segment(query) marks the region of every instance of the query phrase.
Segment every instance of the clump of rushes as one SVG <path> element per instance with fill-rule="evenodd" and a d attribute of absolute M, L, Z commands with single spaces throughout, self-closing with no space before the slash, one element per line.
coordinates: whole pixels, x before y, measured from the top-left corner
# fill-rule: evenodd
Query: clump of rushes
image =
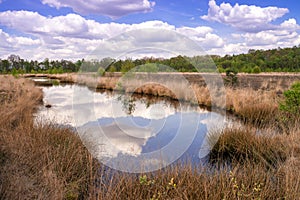
<path fill-rule="evenodd" d="M 286 142 L 280 135 L 276 136 L 257 134 L 254 130 L 242 128 L 226 128 L 220 136 L 217 142 L 215 143 L 209 156 L 210 163 L 218 165 L 231 164 L 259 163 L 267 167 L 274 167 L 283 162 L 287 159 L 288 149 Z"/>
<path fill-rule="evenodd" d="M 238 116 L 241 120 L 247 124 L 253 125 L 261 128 L 264 127 L 268 127 L 268 125 L 273 125 L 276 120 L 276 116 L 278 115 L 278 98 L 274 92 L 266 91 L 256 91 L 252 89 L 248 88 L 238 89 L 235 90 L 228 88 L 226 90 L 227 99 L 226 100 L 227 108 L 231 108 L 234 114 Z"/>
<path fill-rule="evenodd" d="M 257 127 L 263 128 L 275 123 L 277 115 L 278 115 L 278 108 L 270 104 L 264 103 L 259 103 L 255 104 L 249 104 L 236 112 L 236 114 L 244 123 L 253 125 Z"/>

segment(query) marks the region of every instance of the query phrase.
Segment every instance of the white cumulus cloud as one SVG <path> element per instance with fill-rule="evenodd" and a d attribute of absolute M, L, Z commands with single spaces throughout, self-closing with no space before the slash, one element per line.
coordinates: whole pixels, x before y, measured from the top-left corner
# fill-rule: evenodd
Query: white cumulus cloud
<path fill-rule="evenodd" d="M 0 48 L 5 48 L 9 47 L 10 42 L 9 44 L 9 39 L 10 37 L 8 36 L 10 35 L 4 32 L 2 31 L 4 30 L 0 29 Z"/>
<path fill-rule="evenodd" d="M 64 16 L 43 16 L 36 12 L 26 11 L 6 11 L 0 13 L 0 25 L 15 30 L 18 34 L 5 32 L 6 29 L 0 29 L 0 58 L 4 58 L 13 53 L 27 59 L 32 59 L 43 60 L 44 58 L 55 59 L 68 59 L 75 60 L 85 58 L 95 52 L 102 51 L 103 55 L 113 57 L 135 49 L 140 49 L 139 52 L 133 52 L 127 57 L 135 57 L 134 53 L 138 53 L 142 56 L 146 56 L 150 53 L 157 57 L 165 56 L 166 52 L 157 50 L 163 49 L 184 54 L 183 50 L 198 51 L 201 47 L 210 54 L 233 54 L 244 53 L 251 49 L 267 49 L 281 47 L 287 47 L 300 45 L 299 26 L 295 18 L 288 19 L 277 25 L 271 25 L 274 27 L 267 29 L 256 29 L 256 31 L 238 32 L 226 35 L 221 37 L 213 28 L 208 26 L 188 27 L 186 26 L 180 27 L 158 20 L 147 21 L 140 23 L 133 24 L 117 23 L 113 22 L 109 23 L 101 23 L 94 20 L 87 19 L 77 14 L 68 14 Z M 234 8 L 228 4 L 220 6 L 228 16 L 236 16 L 239 14 L 230 14 Z M 152 47 L 155 49 L 149 50 L 142 47 Z M 237 28 L 238 25 L 232 24 Z M 243 20 L 239 23 L 243 24 Z M 273 16 L 272 19 L 277 18 Z"/>
<path fill-rule="evenodd" d="M 265 49 L 269 47 L 276 48 L 280 46 L 283 47 L 288 47 L 295 46 L 299 45 L 299 33 L 296 31 L 299 30 L 299 25 L 298 25 L 296 20 L 294 19 L 288 19 L 276 27 L 276 29 L 270 30 L 265 30 L 255 33 L 251 33 L 233 34 L 233 37 L 237 39 L 242 39 L 248 47 L 260 47 L 261 49 Z"/>
<path fill-rule="evenodd" d="M 177 31 L 178 32 L 182 34 L 187 36 L 198 43 L 200 45 L 206 49 L 209 49 L 215 47 L 222 47 L 224 44 L 224 40 L 219 36 L 213 33 L 213 29 L 210 27 L 205 26 L 202 26 L 193 28 L 189 27 L 186 27 L 178 28 Z"/>
<path fill-rule="evenodd" d="M 286 8 L 271 7 L 264 7 L 264 8 L 253 5 L 242 5 L 236 4 L 233 6 L 228 3 L 222 3 L 219 5 L 217 5 L 215 0 L 210 0 L 209 5 L 208 14 L 201 17 L 202 19 L 210 21 L 215 21 L 221 23 L 226 24 L 243 31 L 250 32 L 258 32 L 264 30 L 268 30 L 276 28 L 271 22 L 283 16 L 290 11 Z"/>
<path fill-rule="evenodd" d="M 70 7 L 76 12 L 84 15 L 89 14 L 96 14 L 108 16 L 112 18 L 117 18 L 128 14 L 140 12 L 148 12 L 152 11 L 153 7 L 155 6 L 155 2 L 146 0 L 90 0 L 42 0 L 42 3 L 55 7 L 58 9 L 62 7 Z"/>
<path fill-rule="evenodd" d="M 182 27 L 178 28 L 165 22 L 156 20 L 134 24 L 114 23 L 100 23 L 93 20 L 86 19 L 77 14 L 69 14 L 64 16 L 48 17 L 43 16 L 36 12 L 24 11 L 7 11 L 5 12 L 0 12 L 0 24 L 7 27 L 30 36 L 31 37 L 14 37 L 2 31 L 0 34 L 1 45 L 6 47 L 0 55 L 2 57 L 15 49 L 15 53 L 25 58 L 34 59 L 43 59 L 46 57 L 56 59 L 80 59 L 85 57 L 91 53 L 94 49 L 107 49 L 114 50 L 119 53 L 128 51 L 130 49 L 141 48 L 144 46 L 150 46 L 158 48 L 163 48 L 175 51 L 188 48 L 184 42 L 180 41 L 184 36 L 191 39 L 206 50 L 212 47 L 221 47 L 224 43 L 223 39 L 215 33 L 212 28 L 204 26 L 194 27 Z M 119 37 L 115 37 L 123 33 L 129 33 Z M 164 56 L 158 52 L 157 56 Z M 24 50 L 20 49 L 23 43 Z M 19 44 L 17 50 L 15 44 Z M 122 39 L 126 36 L 126 40 Z"/>
<path fill-rule="evenodd" d="M 295 31 L 293 30 L 299 30 L 300 28 L 300 27 L 297 23 L 296 19 L 292 18 L 289 19 L 283 22 L 280 26 L 281 29 L 291 30 Z"/>
<path fill-rule="evenodd" d="M 8 55 L 13 54 L 19 54 L 22 52 L 23 55 L 31 56 L 32 58 L 32 52 L 39 48 L 39 47 L 42 43 L 40 39 L 33 39 L 29 37 L 12 36 L 0 29 L 0 57 L 2 57 L 6 58 Z M 31 54 L 26 54 L 29 53 Z"/>

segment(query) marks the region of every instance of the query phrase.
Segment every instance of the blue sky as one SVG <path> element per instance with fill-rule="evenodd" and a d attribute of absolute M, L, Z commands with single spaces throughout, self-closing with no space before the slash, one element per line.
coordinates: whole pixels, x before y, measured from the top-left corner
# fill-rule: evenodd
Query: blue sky
<path fill-rule="evenodd" d="M 109 41 L 113 38 L 121 39 L 118 35 L 131 31 L 153 28 L 157 30 L 153 32 L 149 31 L 133 35 L 125 40 L 118 43 L 118 53 L 126 52 L 126 50 L 136 48 L 152 41 L 154 48 L 161 47 L 171 50 L 178 48 L 178 36 L 171 45 L 170 41 L 174 34 L 168 34 L 172 32 L 187 37 L 199 45 L 208 54 L 216 54 L 220 55 L 245 53 L 250 49 L 267 49 L 281 47 L 291 47 L 300 44 L 300 11 L 300 4 L 295 0 L 267 0 L 263 1 L 229 0 L 220 1 L 216 0 L 178 0 L 174 1 L 160 0 L 110 0 L 104 1 L 92 0 L 0 0 L 0 58 L 5 58 L 11 54 L 16 54 L 26 59 L 34 59 L 41 60 L 45 58 L 56 59 L 70 59 L 74 60 L 86 57 L 95 49 L 111 47 Z M 139 40 L 139 46 L 134 42 Z M 153 56 L 164 56 L 161 54 Z"/>

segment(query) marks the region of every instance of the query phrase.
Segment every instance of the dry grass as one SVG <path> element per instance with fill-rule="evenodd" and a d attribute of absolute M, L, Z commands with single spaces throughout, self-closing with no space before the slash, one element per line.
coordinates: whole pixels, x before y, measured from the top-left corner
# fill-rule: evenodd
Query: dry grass
<path fill-rule="evenodd" d="M 88 191 L 86 189 L 88 185 L 89 172 L 88 163 L 89 154 L 80 141 L 70 130 L 64 130 L 50 126 L 42 126 L 29 130 L 26 128 L 18 128 L 12 132 L 11 130 L 8 135 L 1 137 L 2 141 L 2 151 L 4 154 L 3 166 L 1 166 L 1 180 L 3 181 L 1 191 L 3 197 L 14 199 L 22 198 L 27 199 L 48 199 L 77 198 L 81 196 L 87 195 Z"/>
<path fill-rule="evenodd" d="M 75 199 L 89 195 L 87 189 L 89 184 L 90 168 L 91 159 L 89 153 L 82 144 L 79 138 L 72 131 L 56 127 L 52 125 L 34 125 L 33 120 L 33 113 L 36 106 L 40 103 L 42 95 L 41 90 L 35 87 L 33 83 L 23 79 L 15 79 L 10 76 L 0 76 L 1 92 L 1 97 L 0 113 L 1 117 L 0 126 L 0 199 L 60 199 L 64 198 L 71 199 Z"/>
<path fill-rule="evenodd" d="M 32 117 L 25 117 L 25 115 L 30 116 L 34 110 L 33 109 L 38 103 L 42 102 L 42 94 L 40 89 L 34 87 L 34 84 L 24 79 L 15 79 L 10 76 L 0 76 L 0 90 L 1 114 L 0 123 L 1 125 L 16 126 L 23 120 L 28 123 L 32 123 Z"/>
<path fill-rule="evenodd" d="M 230 108 L 236 115 L 240 117 L 243 121 L 252 123 L 256 126 L 263 127 L 267 125 L 274 124 L 276 117 L 278 114 L 278 104 L 279 98 L 274 91 L 253 90 L 249 88 L 239 89 L 226 88 L 226 93 L 227 101 L 226 99 L 227 108 Z"/>
<path fill-rule="evenodd" d="M 237 166 L 231 169 L 227 168 L 219 172 L 212 172 L 203 170 L 199 173 L 192 169 L 187 167 L 183 169 L 173 168 L 167 169 L 167 172 L 161 173 L 142 175 L 135 177 L 131 175 L 121 174 L 114 176 L 114 187 L 109 187 L 99 191 L 99 195 L 97 199 L 299 199 L 299 174 L 283 167 L 279 170 L 275 170 L 263 171 L 259 165 L 254 166 L 250 164 L 246 166 Z M 140 181 L 146 178 L 147 177 L 146 181 Z M 293 179 L 287 179 L 291 177 Z"/>
<path fill-rule="evenodd" d="M 222 90 L 216 88 L 211 91 L 206 87 L 203 86 L 193 85 L 193 89 L 195 92 L 199 104 L 210 107 L 211 106 L 220 107 L 225 109 L 231 112 L 240 118 L 243 122 L 251 124 L 258 127 L 267 127 L 274 124 L 279 117 L 278 102 L 280 98 L 275 91 L 254 90 L 250 88 L 238 88 L 224 87 L 225 90 L 222 94 Z M 214 101 L 212 101 L 213 94 L 215 97 Z"/>
<path fill-rule="evenodd" d="M 300 136 L 299 127 L 294 124 L 295 127 L 289 135 L 282 134 L 278 135 L 266 132 L 258 134 L 254 128 L 239 129 L 233 128 L 224 130 L 213 149 L 209 159 L 212 166 L 208 165 L 204 167 L 191 166 L 191 164 L 170 166 L 164 169 L 152 173 L 142 174 L 130 174 L 113 171 L 94 162 L 89 153 L 76 135 L 70 130 L 51 125 L 34 125 L 32 115 L 41 98 L 41 91 L 34 87 L 32 83 L 24 80 L 0 76 L 0 101 L 1 99 L 0 112 L 2 117 L 0 123 L 0 199 L 300 199 Z M 230 96 L 228 102 L 238 113 L 248 113 L 253 119 L 257 116 L 253 112 L 263 111 L 245 108 L 251 106 L 262 104 L 256 108 L 264 109 L 263 105 L 275 105 L 276 100 L 269 98 L 271 94 L 260 96 L 255 92 L 234 90 L 229 88 Z M 204 94 L 206 88 L 200 88 L 203 102 L 207 101 Z M 267 112 L 262 116 L 271 114 Z"/>
<path fill-rule="evenodd" d="M 102 180 L 107 180 L 107 182 L 100 182 L 92 199 L 300 199 L 300 148 L 299 144 L 300 138 L 299 134 L 291 136 L 281 135 L 260 135 L 256 134 L 254 129 L 225 129 L 218 142 L 214 147 L 210 159 L 211 167 L 207 166 L 203 167 L 193 167 L 189 164 L 171 166 L 153 173 L 141 174 L 114 173 L 102 174 Z"/>
<path fill-rule="evenodd" d="M 170 167 L 162 171 L 150 174 L 133 175 L 121 173 L 113 175 L 110 182 L 101 184 L 96 192 L 98 193 L 91 198 L 96 199 L 299 199 L 300 195 L 299 186 L 300 176 L 297 170 L 299 170 L 299 163 L 292 161 L 286 164 L 280 165 L 276 168 L 265 170 L 264 165 L 254 164 L 250 162 L 244 165 L 237 165 L 230 167 L 225 167 L 219 171 L 206 169 L 194 169 L 190 166 L 186 166 L 182 168 L 176 167 Z"/>
<path fill-rule="evenodd" d="M 225 129 L 218 140 L 215 144 L 210 154 L 210 162 L 219 164 L 223 165 L 227 163 L 234 163 L 243 164 L 248 162 L 257 163 L 266 167 L 275 167 L 279 164 L 284 162 L 288 156 L 288 152 L 290 152 L 289 145 L 286 135 L 274 135 L 268 134 L 265 131 L 264 134 L 257 134 L 255 129 L 252 129 L 243 127 L 241 128 L 229 128 Z"/>

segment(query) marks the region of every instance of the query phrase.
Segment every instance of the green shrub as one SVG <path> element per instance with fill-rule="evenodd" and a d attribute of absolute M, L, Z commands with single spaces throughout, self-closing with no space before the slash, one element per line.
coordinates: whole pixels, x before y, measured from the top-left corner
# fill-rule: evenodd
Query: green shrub
<path fill-rule="evenodd" d="M 291 88 L 283 93 L 285 98 L 283 102 L 281 102 L 279 106 L 280 110 L 284 111 L 294 116 L 300 116 L 300 82 L 295 82 L 291 87 Z"/>
<path fill-rule="evenodd" d="M 101 67 L 99 67 L 97 72 L 98 76 L 104 76 L 105 74 L 105 69 Z"/>
<path fill-rule="evenodd" d="M 238 70 L 235 68 L 229 68 L 225 70 L 226 74 L 226 77 L 224 79 L 225 83 L 232 86 L 236 85 L 238 81 L 238 76 L 237 78 Z"/>
<path fill-rule="evenodd" d="M 252 70 L 252 73 L 256 73 L 256 74 L 261 72 L 261 70 L 259 66 L 255 66 Z"/>
<path fill-rule="evenodd" d="M 18 73 L 16 69 L 14 68 L 13 68 L 11 73 L 14 77 L 18 77 Z"/>
<path fill-rule="evenodd" d="M 112 72 L 113 73 L 117 71 L 116 67 L 113 65 L 109 67 L 109 72 Z"/>
<path fill-rule="evenodd" d="M 60 84 L 59 80 L 53 80 L 51 81 L 54 86 L 56 86 Z"/>
<path fill-rule="evenodd" d="M 135 69 L 135 71 L 140 72 L 146 72 L 150 73 L 152 72 L 154 73 L 159 71 L 159 69 L 157 65 L 158 64 L 152 63 L 146 63 L 146 64 L 139 66 Z"/>

